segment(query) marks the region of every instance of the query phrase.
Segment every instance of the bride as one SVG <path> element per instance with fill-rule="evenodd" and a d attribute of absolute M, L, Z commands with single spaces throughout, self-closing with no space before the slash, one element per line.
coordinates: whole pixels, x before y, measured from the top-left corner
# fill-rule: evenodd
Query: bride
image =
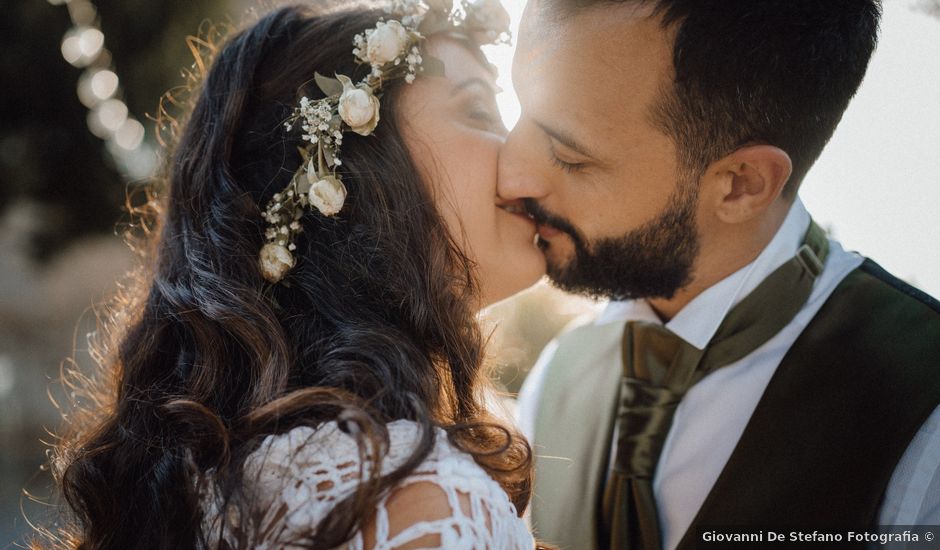
<path fill-rule="evenodd" d="M 495 195 L 497 154 L 506 134 L 494 102 L 494 76 L 478 45 L 505 37 L 508 18 L 495 1 L 465 2 L 452 10 L 448 0 L 398 1 L 389 10 L 281 8 L 230 39 L 216 53 L 169 159 L 153 237 L 138 286 L 130 288 L 100 334 L 94 351 L 102 369 L 95 383 L 78 381 L 78 398 L 53 462 L 57 480 L 73 514 L 58 534 L 58 545 L 81 548 L 533 548 L 532 538 L 520 518 L 530 496 L 531 456 L 526 440 L 487 411 L 482 337 L 474 316 L 479 309 L 532 285 L 543 273 L 544 259 L 533 243 L 535 227 L 518 206 Z"/>

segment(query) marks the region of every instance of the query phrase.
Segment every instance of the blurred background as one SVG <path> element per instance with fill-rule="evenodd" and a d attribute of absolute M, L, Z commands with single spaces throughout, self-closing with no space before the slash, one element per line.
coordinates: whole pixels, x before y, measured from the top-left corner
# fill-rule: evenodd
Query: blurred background
<path fill-rule="evenodd" d="M 239 22 L 256 3 L 243 0 L 2 0 L 0 22 L 0 550 L 13 544 L 30 530 L 25 518 L 44 520 L 48 508 L 23 495 L 26 490 L 45 500 L 50 493 L 48 475 L 39 469 L 60 417 L 47 394 L 67 358 L 88 367 L 85 338 L 94 328 L 94 307 L 115 290 L 114 281 L 132 266 L 132 255 L 120 238 L 121 223 L 127 221 L 124 198 L 145 186 L 161 159 L 153 121 L 160 95 L 184 82 L 181 72 L 192 63 L 186 39 L 207 22 Z M 802 196 L 814 216 L 849 247 L 877 259 L 886 268 L 933 295 L 940 295 L 940 153 L 940 0 L 885 0 L 882 39 L 862 88 L 846 114 L 838 132 L 804 184 Z M 492 309 L 483 316 L 495 329 L 492 348 L 502 384 L 514 392 L 543 345 L 568 322 L 600 305 L 562 295 L 544 284 Z M 511 47 L 493 47 L 487 52 L 500 69 L 500 107 L 510 128 L 520 114 L 510 83 Z M 503 0 L 517 25 L 525 1 Z"/>

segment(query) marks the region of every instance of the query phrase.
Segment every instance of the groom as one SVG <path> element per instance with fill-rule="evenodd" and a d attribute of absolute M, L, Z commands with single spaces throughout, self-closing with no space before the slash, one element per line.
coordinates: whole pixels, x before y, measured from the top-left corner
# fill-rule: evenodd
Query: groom
<path fill-rule="evenodd" d="M 520 407 L 538 459 L 531 519 L 538 537 L 566 548 L 694 548 L 701 529 L 719 526 L 862 529 L 879 524 L 940 524 L 940 304 L 824 235 L 797 197 L 801 182 L 829 139 L 861 81 L 876 42 L 880 7 L 878 0 L 528 0 L 512 74 L 523 110 L 501 156 L 499 193 L 503 199 L 522 199 L 538 224 L 540 241 L 554 284 L 572 292 L 612 299 L 605 311 L 591 323 L 564 334 L 547 350 L 524 386 Z"/>

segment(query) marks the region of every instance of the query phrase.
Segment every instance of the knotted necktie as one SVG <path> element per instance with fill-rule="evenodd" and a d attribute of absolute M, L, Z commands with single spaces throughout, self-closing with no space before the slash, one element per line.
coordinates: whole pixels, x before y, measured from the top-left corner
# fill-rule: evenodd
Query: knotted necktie
<path fill-rule="evenodd" d="M 823 232 L 813 221 L 795 257 L 777 269 L 743 300 L 729 312 L 704 350 L 699 350 L 659 324 L 636 321 L 626 323 L 622 347 L 624 372 L 621 382 L 617 443 L 613 464 L 605 489 L 602 506 L 602 541 L 606 540 L 608 549 L 660 550 L 661 546 L 658 516 L 652 488 L 652 478 L 676 409 L 684 394 L 698 381 L 712 371 L 740 360 L 766 342 L 791 322 L 810 296 L 815 279 L 822 271 L 829 245 Z"/>

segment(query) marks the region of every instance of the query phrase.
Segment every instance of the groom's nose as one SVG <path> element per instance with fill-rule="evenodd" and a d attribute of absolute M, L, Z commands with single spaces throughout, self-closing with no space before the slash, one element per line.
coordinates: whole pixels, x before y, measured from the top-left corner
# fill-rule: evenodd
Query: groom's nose
<path fill-rule="evenodd" d="M 524 119 L 519 121 L 509 134 L 504 145 L 501 149 L 499 158 L 497 190 L 499 197 L 510 200 L 528 198 L 540 199 L 550 194 L 550 183 L 545 174 L 541 169 L 541 165 L 545 160 L 539 158 L 539 150 L 537 145 L 539 136 L 535 135 L 531 128 L 535 125 L 525 123 Z"/>

